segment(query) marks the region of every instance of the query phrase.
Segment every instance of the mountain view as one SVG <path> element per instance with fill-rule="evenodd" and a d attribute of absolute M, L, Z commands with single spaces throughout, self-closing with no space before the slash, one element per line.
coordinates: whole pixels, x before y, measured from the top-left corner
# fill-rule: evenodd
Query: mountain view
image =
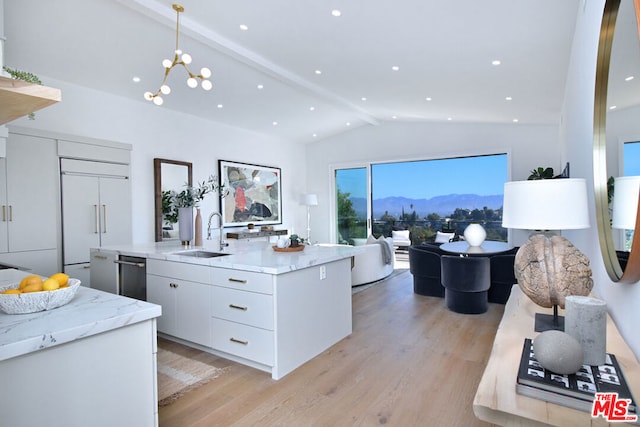
<path fill-rule="evenodd" d="M 374 218 L 379 218 L 387 212 L 391 215 L 397 217 L 401 217 L 403 209 L 405 213 L 409 214 L 416 210 L 417 216 L 421 218 L 431 213 L 436 213 L 444 217 L 452 213 L 456 208 L 471 209 L 482 209 L 485 207 L 492 209 L 500 209 L 503 204 L 503 195 L 488 195 L 484 196 L 473 194 L 451 194 L 434 197 L 429 199 L 414 199 L 402 197 L 389 197 L 373 200 L 373 214 Z M 367 198 L 350 197 L 354 209 L 359 217 L 366 217 L 367 207 Z"/>

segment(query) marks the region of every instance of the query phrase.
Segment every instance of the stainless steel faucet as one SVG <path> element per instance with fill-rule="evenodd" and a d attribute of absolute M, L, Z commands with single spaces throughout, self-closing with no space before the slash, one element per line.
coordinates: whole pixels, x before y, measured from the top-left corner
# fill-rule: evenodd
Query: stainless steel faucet
<path fill-rule="evenodd" d="M 207 234 L 207 240 L 211 240 L 211 229 L 212 231 L 211 225 L 213 217 L 216 216 L 219 218 L 219 251 L 223 251 L 224 247 L 228 247 L 228 243 L 223 242 L 223 236 L 222 217 L 220 213 L 214 211 L 210 215 L 208 219 Z"/>

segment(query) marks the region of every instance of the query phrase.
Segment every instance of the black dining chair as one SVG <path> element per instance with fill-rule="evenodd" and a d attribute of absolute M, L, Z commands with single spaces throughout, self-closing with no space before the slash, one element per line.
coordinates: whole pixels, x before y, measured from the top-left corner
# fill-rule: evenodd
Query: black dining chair
<path fill-rule="evenodd" d="M 514 270 L 515 253 L 510 253 L 508 254 L 501 254 L 490 257 L 491 283 L 488 295 L 488 301 L 494 303 L 505 304 L 509 298 L 513 285 L 517 283 Z"/>
<path fill-rule="evenodd" d="M 445 303 L 448 309 L 457 313 L 470 314 L 478 314 L 486 312 L 488 308 L 488 291 L 490 287 L 491 280 L 490 273 L 490 261 L 488 257 L 476 257 L 441 255 L 441 275 L 442 284 L 445 289 Z"/>
<path fill-rule="evenodd" d="M 428 247 L 425 245 L 409 246 L 409 261 L 410 271 L 413 276 L 414 289 L 414 293 L 427 296 L 444 297 L 444 289 L 441 283 L 441 265 L 440 258 L 442 251 L 436 246 Z"/>

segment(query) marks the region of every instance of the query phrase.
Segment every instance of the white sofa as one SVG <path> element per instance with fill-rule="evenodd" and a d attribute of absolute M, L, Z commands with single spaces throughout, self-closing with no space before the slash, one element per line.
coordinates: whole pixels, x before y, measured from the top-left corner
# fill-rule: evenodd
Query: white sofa
<path fill-rule="evenodd" d="M 352 286 L 357 286 L 383 279 L 391 274 L 394 270 L 395 258 L 392 238 L 385 238 L 384 241 L 389 248 L 390 258 L 390 263 L 386 264 L 383 258 L 383 249 L 380 243 L 374 243 L 370 237 L 369 243 L 357 247 L 364 248 L 362 252 L 354 256 L 354 260 L 353 267 L 351 271 L 351 276 Z M 319 246 L 337 246 L 329 244 L 319 244 Z"/>

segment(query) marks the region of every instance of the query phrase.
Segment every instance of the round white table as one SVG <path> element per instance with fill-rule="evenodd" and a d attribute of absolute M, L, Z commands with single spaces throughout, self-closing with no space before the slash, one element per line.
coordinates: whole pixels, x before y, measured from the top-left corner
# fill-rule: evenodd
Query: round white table
<path fill-rule="evenodd" d="M 482 255 L 487 256 L 505 252 L 511 249 L 507 242 L 491 241 L 485 241 L 479 246 L 471 246 L 465 241 L 456 241 L 442 244 L 440 247 L 443 251 L 455 254 Z"/>

